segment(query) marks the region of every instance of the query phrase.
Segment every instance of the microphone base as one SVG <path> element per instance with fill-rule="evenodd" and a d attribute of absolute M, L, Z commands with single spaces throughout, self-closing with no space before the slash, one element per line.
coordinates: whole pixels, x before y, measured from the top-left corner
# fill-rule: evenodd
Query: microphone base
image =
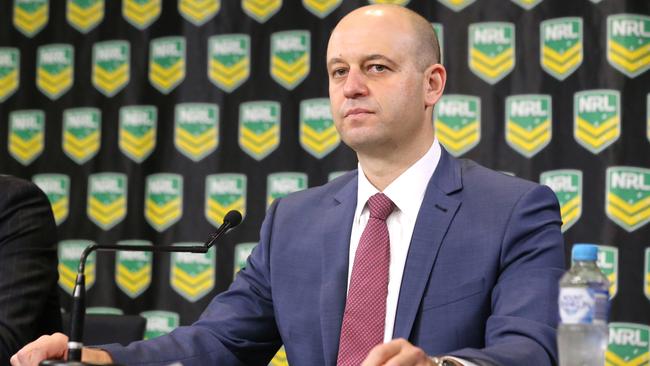
<path fill-rule="evenodd" d="M 39 366 L 124 366 L 120 364 L 103 364 L 101 365 L 90 363 L 76 361 L 54 360 L 45 360 L 41 362 L 40 361 Z"/>

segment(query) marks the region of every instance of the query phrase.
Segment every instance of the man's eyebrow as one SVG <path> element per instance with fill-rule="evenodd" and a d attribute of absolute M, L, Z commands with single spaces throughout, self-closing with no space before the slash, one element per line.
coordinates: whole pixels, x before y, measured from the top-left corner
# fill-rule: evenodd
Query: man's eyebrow
<path fill-rule="evenodd" d="M 340 63 L 346 63 L 340 58 L 330 58 L 332 59 L 328 60 L 327 65 L 328 68 L 332 66 L 333 64 Z"/>
<path fill-rule="evenodd" d="M 381 54 L 369 54 L 371 55 L 364 56 L 362 59 L 362 63 L 365 63 L 369 61 L 382 60 L 388 63 L 393 67 L 396 67 L 397 65 L 394 61 L 387 57 Z M 343 59 L 334 57 L 329 60 L 328 59 L 327 66 L 328 68 L 332 66 L 333 64 L 342 63 L 347 63 Z"/>

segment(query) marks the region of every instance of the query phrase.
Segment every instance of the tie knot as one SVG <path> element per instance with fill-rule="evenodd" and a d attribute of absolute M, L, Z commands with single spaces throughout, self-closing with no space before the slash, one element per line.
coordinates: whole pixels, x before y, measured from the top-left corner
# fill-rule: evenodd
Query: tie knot
<path fill-rule="evenodd" d="M 367 202 L 369 209 L 370 213 L 370 217 L 382 220 L 386 220 L 393 210 L 394 204 L 387 196 L 382 193 L 377 193 L 369 198 Z"/>

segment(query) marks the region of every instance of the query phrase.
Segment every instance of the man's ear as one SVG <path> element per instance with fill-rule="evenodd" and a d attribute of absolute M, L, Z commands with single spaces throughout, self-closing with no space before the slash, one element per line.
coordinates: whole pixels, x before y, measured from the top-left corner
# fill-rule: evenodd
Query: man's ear
<path fill-rule="evenodd" d="M 447 77 L 446 70 L 442 64 L 432 64 L 424 71 L 424 87 L 425 105 L 426 107 L 433 106 L 439 100 L 443 93 Z"/>

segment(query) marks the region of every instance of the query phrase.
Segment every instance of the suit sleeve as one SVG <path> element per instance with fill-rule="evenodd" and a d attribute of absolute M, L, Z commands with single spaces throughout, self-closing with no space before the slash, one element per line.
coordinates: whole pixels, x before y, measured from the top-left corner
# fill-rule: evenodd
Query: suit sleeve
<path fill-rule="evenodd" d="M 491 314 L 486 322 L 485 349 L 465 349 L 450 353 L 458 357 L 474 360 L 480 364 L 511 365 L 549 365 L 557 363 L 556 338 L 558 319 L 557 299 L 559 288 L 559 280 L 564 271 L 564 244 L 560 228 L 561 222 L 557 200 L 553 192 L 546 186 L 536 186 L 521 196 L 513 208 L 502 240 L 500 260 L 500 272 L 496 285 L 493 289 L 491 301 Z"/>
<path fill-rule="evenodd" d="M 253 251 L 247 262 L 247 266 L 241 270 L 229 289 L 214 298 L 201 316 L 199 320 L 190 326 L 180 327 L 168 334 L 151 340 L 135 342 L 125 347 L 118 344 L 105 345 L 99 347 L 109 352 L 115 362 L 130 365 L 167 365 L 173 362 L 181 362 L 184 366 L 197 365 L 267 365 L 282 343 L 276 326 L 271 295 L 269 255 L 273 232 L 273 220 L 279 200 L 276 200 L 268 211 L 261 230 L 259 243 Z"/>
<path fill-rule="evenodd" d="M 43 314 L 48 310 L 59 315 L 59 307 L 55 304 L 56 309 L 45 309 L 52 294 L 56 294 L 56 283 L 58 279 L 56 249 L 56 230 L 49 202 L 44 194 L 33 184 L 12 178 L 0 180 L 0 365 L 9 364 L 9 358 L 23 346 L 40 335 Z"/>

